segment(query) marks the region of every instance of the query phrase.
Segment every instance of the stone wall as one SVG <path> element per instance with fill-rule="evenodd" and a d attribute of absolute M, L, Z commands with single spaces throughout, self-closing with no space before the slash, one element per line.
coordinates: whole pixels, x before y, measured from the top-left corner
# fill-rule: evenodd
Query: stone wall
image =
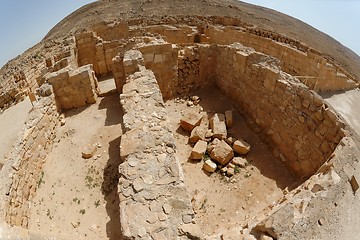
<path fill-rule="evenodd" d="M 28 224 L 31 201 L 42 182 L 42 170 L 47 154 L 51 151 L 56 132 L 56 128 L 59 121 L 59 117 L 54 96 L 50 90 L 50 96 L 41 97 L 36 103 L 34 107 L 30 112 L 25 123 L 25 126 L 19 137 L 5 158 L 5 163 L 0 173 L 0 178 L 2 183 L 0 187 L 0 222 L 5 219 L 8 224 L 27 228 Z"/>
<path fill-rule="evenodd" d="M 86 65 L 81 67 L 74 70 L 68 69 L 63 69 L 57 72 L 52 73 L 45 75 L 46 81 L 50 83 L 53 87 L 54 92 L 57 103 L 60 109 L 65 110 L 71 109 L 87 105 L 96 102 L 98 89 L 97 79 L 92 69 L 92 65 Z"/>
<path fill-rule="evenodd" d="M 301 46 L 298 42 L 276 34 L 275 33 L 271 34 L 260 30 L 255 31 L 246 31 L 233 27 L 207 26 L 204 33 L 208 38 L 207 42 L 227 45 L 235 42 L 239 42 L 246 46 L 254 48 L 257 51 L 275 57 L 279 59 L 282 70 L 294 76 L 299 76 L 300 80 L 310 88 L 316 91 L 331 91 L 352 89 L 356 86 L 356 82 L 352 78 L 346 71 L 328 61 L 318 52 L 312 49 Z"/>
<path fill-rule="evenodd" d="M 329 158 L 344 135 L 343 129 L 344 125 L 334 112 L 328 108 L 318 94 L 310 90 L 297 79 L 281 71 L 279 65 L 278 60 L 260 53 L 256 53 L 253 49 L 244 47 L 239 44 L 227 46 L 220 46 L 217 50 L 216 83 L 223 92 L 234 100 L 242 110 L 251 117 L 267 136 L 277 147 L 274 152 L 293 173 L 301 177 L 308 177 L 316 172 L 319 167 Z"/>
<path fill-rule="evenodd" d="M 121 176 L 119 180 L 120 210 L 120 216 L 122 231 L 124 239 L 194 239 L 194 232 L 200 231 L 194 222 L 194 215 L 186 188 L 184 184 L 182 169 L 178 160 L 175 156 L 176 149 L 171 131 L 168 125 L 168 118 L 160 90 L 153 72 L 147 70 L 142 66 L 133 66 L 141 63 L 142 57 L 138 58 L 140 52 L 124 55 L 133 56 L 135 61 L 128 61 L 127 82 L 123 88 L 123 92 L 120 96 L 122 106 L 125 114 L 123 118 L 125 131 L 121 139 L 120 148 L 120 155 L 124 161 L 119 168 Z M 132 74 L 131 69 L 139 70 Z"/>

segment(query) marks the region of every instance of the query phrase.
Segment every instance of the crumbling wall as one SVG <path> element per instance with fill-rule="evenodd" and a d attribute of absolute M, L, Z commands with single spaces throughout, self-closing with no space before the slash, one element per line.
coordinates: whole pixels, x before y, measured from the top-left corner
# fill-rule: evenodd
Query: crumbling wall
<path fill-rule="evenodd" d="M 57 72 L 48 74 L 45 77 L 46 81 L 50 83 L 53 87 L 54 92 L 57 103 L 60 109 L 65 110 L 71 109 L 83 106 L 87 104 L 95 103 L 97 98 L 97 88 L 98 86 L 96 77 L 92 69 L 92 65 L 86 65 L 74 70 L 68 69 L 63 69 Z"/>
<path fill-rule="evenodd" d="M 252 49 L 237 45 L 219 47 L 217 51 L 218 59 L 216 84 L 244 110 L 261 128 L 264 132 L 278 148 L 274 152 L 294 174 L 303 177 L 308 177 L 316 172 L 319 167 L 329 158 L 344 135 L 343 129 L 344 125 L 334 112 L 324 105 L 322 98 L 316 93 L 310 90 L 297 79 L 281 71 L 278 64 L 278 60 L 256 52 Z"/>
<path fill-rule="evenodd" d="M 51 91 L 44 91 L 50 96 L 41 97 L 29 114 L 25 123 L 25 126 L 19 137 L 6 157 L 4 165 L 0 173 L 0 178 L 2 182 L 0 189 L 0 222 L 5 219 L 8 224 L 18 226 L 27 227 L 28 225 L 31 202 L 36 193 L 36 190 L 41 186 L 43 173 L 42 170 L 46 156 L 51 151 L 56 132 L 56 127 L 58 123 L 58 113 L 54 96 Z"/>
<path fill-rule="evenodd" d="M 299 76 L 300 80 L 310 88 L 316 91 L 332 91 L 353 89 L 356 85 L 355 80 L 344 70 L 328 61 L 318 52 L 302 45 L 298 42 L 276 34 L 260 30 L 245 31 L 234 27 L 227 27 L 213 26 L 209 25 L 203 32 L 207 36 L 210 43 L 225 44 L 223 45 L 231 44 L 235 42 L 239 42 L 249 47 L 253 48 L 257 51 L 272 56 L 279 59 L 282 70 L 294 76 Z"/>
<path fill-rule="evenodd" d="M 184 183 L 182 169 L 178 160 L 175 156 L 175 146 L 173 137 L 168 124 L 167 114 L 159 87 L 153 73 L 142 66 L 136 66 L 142 62 L 141 53 L 137 51 L 129 54 L 125 54 L 127 58 L 134 57 L 132 62 L 129 58 L 126 64 L 127 82 L 123 88 L 123 92 L 120 96 L 122 106 L 125 114 L 123 118 L 125 131 L 121 138 L 120 149 L 121 158 L 126 161 L 119 166 L 121 176 L 119 180 L 120 208 L 120 216 L 122 231 L 124 239 L 189 239 L 178 236 L 189 234 L 189 229 L 197 229 L 197 225 L 193 224 L 194 216 L 189 197 Z"/>

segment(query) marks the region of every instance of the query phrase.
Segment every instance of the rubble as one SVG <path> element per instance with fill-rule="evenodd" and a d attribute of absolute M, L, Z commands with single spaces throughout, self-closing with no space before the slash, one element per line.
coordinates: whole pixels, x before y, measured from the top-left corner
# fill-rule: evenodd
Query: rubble
<path fill-rule="evenodd" d="M 246 155 L 250 150 L 250 145 L 246 142 L 245 141 L 240 139 L 241 140 L 236 140 L 233 144 L 233 148 L 234 152 L 235 152 L 242 155 Z"/>
<path fill-rule="evenodd" d="M 223 140 L 220 141 L 220 142 L 216 144 L 210 152 L 210 158 L 222 165 L 225 165 L 230 162 L 234 155 L 233 149 Z"/>
<path fill-rule="evenodd" d="M 187 114 L 180 119 L 180 126 L 186 131 L 191 132 L 195 127 L 200 125 L 201 121 L 203 116 L 190 112 L 192 113 Z"/>
<path fill-rule="evenodd" d="M 190 158 L 196 160 L 201 160 L 203 157 L 206 151 L 207 147 L 207 142 L 200 140 L 195 144 L 195 145 L 191 152 L 191 154 Z"/>
<path fill-rule="evenodd" d="M 216 113 L 210 120 L 210 126 L 211 128 L 213 133 L 213 137 L 222 140 L 222 139 L 226 139 L 227 135 L 226 123 L 224 114 L 220 114 Z"/>
<path fill-rule="evenodd" d="M 207 172 L 212 173 L 216 171 L 217 167 L 216 163 L 209 159 L 210 160 L 206 160 L 203 165 L 203 170 L 205 170 Z"/>

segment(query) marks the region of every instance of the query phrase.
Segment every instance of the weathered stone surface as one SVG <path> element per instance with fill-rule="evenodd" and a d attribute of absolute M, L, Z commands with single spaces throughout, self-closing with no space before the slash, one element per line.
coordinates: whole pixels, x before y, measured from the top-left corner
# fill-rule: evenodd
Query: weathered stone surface
<path fill-rule="evenodd" d="M 197 142 L 191 152 L 191 154 L 190 158 L 196 160 L 201 160 L 203 157 L 206 151 L 207 147 L 207 142 L 201 140 Z"/>
<path fill-rule="evenodd" d="M 226 139 L 227 135 L 226 123 L 224 114 L 215 114 L 210 120 L 210 126 L 213 132 L 213 137 L 222 140 L 222 139 Z"/>
<path fill-rule="evenodd" d="M 180 227 L 180 232 L 184 235 L 185 235 L 190 239 L 196 240 L 200 240 L 204 239 L 203 236 L 203 234 L 200 228 L 197 224 L 185 224 Z"/>
<path fill-rule="evenodd" d="M 233 110 L 227 110 L 229 111 L 225 111 L 225 115 L 226 123 L 227 128 L 231 128 L 233 124 Z"/>
<path fill-rule="evenodd" d="M 87 144 L 82 152 L 82 157 L 85 159 L 91 158 L 95 153 L 97 148 L 98 147 L 94 144 L 88 144 L 88 146 Z"/>
<path fill-rule="evenodd" d="M 241 157 L 235 157 L 231 160 L 231 164 L 232 163 L 237 166 L 244 168 L 246 167 L 247 163 L 248 163 L 246 159 Z"/>
<path fill-rule="evenodd" d="M 205 170 L 207 172 L 212 173 L 216 171 L 217 167 L 216 163 L 209 159 L 210 160 L 206 160 L 203 165 L 203 170 Z"/>
<path fill-rule="evenodd" d="M 222 165 L 225 165 L 230 162 L 230 160 L 234 157 L 234 153 L 232 148 L 223 140 L 222 140 L 218 143 L 217 143 L 211 151 L 210 154 L 211 159 L 212 159 Z"/>
<path fill-rule="evenodd" d="M 191 143 L 195 143 L 200 140 L 205 140 L 206 137 L 207 127 L 201 124 L 200 125 L 195 127 L 191 132 L 191 134 L 189 140 Z"/>
<path fill-rule="evenodd" d="M 264 234 L 262 234 L 259 239 L 260 240 L 273 240 L 273 238 Z"/>
<path fill-rule="evenodd" d="M 202 118 L 202 116 L 198 114 L 192 113 L 188 113 L 190 114 L 187 114 L 180 119 L 180 126 L 186 131 L 191 132 L 195 127 L 200 125 Z"/>
<path fill-rule="evenodd" d="M 247 154 L 250 150 L 250 145 L 246 142 L 243 140 L 236 140 L 233 144 L 233 150 L 237 153 L 243 155 Z"/>

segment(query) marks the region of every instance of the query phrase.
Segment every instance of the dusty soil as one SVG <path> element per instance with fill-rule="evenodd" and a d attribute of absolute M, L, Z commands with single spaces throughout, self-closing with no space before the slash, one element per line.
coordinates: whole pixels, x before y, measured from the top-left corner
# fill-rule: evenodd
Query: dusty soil
<path fill-rule="evenodd" d="M 285 167 L 284 167 L 273 157 L 266 144 L 261 141 L 260 137 L 247 126 L 246 122 L 242 116 L 225 96 L 218 90 L 214 87 L 206 87 L 198 91 L 191 93 L 201 98 L 199 105 L 192 107 L 187 107 L 187 101 L 170 100 L 166 102 L 166 107 L 169 115 L 177 146 L 177 155 L 183 167 L 185 175 L 185 182 L 191 196 L 195 196 L 196 201 L 193 202 L 199 210 L 196 215 L 196 219 L 206 234 L 214 233 L 222 229 L 238 225 L 248 220 L 265 209 L 275 201 L 283 196 L 283 189 L 293 184 L 295 180 Z M 234 126 L 228 130 L 228 135 L 237 138 L 241 138 L 250 143 L 252 149 L 246 157 L 249 163 L 247 167 L 242 169 L 231 178 L 224 176 L 219 172 L 209 175 L 202 170 L 203 162 L 193 161 L 189 160 L 192 145 L 188 143 L 189 133 L 185 132 L 179 125 L 181 115 L 190 111 L 197 112 L 206 111 L 209 117 L 216 113 L 222 113 L 230 109 L 234 109 Z"/>
<path fill-rule="evenodd" d="M 4 112 L 0 114 L 0 143 L 1 141 L 0 148 L 0 167 L 4 160 L 4 156 L 10 149 L 12 145 L 17 138 L 19 132 L 24 126 L 25 120 L 32 106 L 29 99 L 27 97 L 25 100 L 4 111 Z"/>
<path fill-rule="evenodd" d="M 114 95 L 109 97 L 98 99 L 97 104 L 66 112 L 66 123 L 60 130 L 53 150 L 48 156 L 43 171 L 43 176 L 40 182 L 37 194 L 32 203 L 29 228 L 31 232 L 38 232 L 45 236 L 52 236 L 62 239 L 120 239 L 119 201 L 117 191 L 118 177 L 118 167 L 120 163 L 119 151 L 120 137 L 122 133 L 121 122 L 123 118 L 118 96 Z M 89 159 L 82 159 L 82 152 L 86 144 L 98 144 L 95 156 Z"/>

